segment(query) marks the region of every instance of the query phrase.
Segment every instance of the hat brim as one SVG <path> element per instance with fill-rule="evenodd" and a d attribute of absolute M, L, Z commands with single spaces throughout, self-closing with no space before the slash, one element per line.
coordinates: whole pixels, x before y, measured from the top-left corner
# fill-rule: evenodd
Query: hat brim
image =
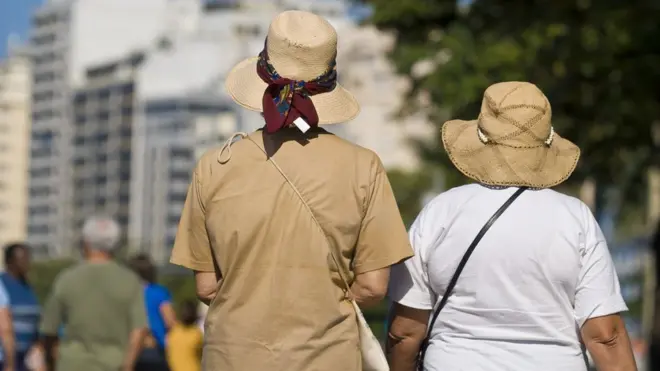
<path fill-rule="evenodd" d="M 526 186 L 534 188 L 547 188 L 555 186 L 565 181 L 572 174 L 576 167 L 580 156 L 580 150 L 575 144 L 561 137 L 555 133 L 551 145 L 528 148 L 519 148 L 491 143 L 482 143 L 477 133 L 478 121 L 451 120 L 444 124 L 442 130 L 442 141 L 450 159 L 456 168 L 466 176 L 484 184 L 496 186 Z"/>
<path fill-rule="evenodd" d="M 227 77 L 225 85 L 228 92 L 231 97 L 236 103 L 245 108 L 253 111 L 262 112 L 262 102 L 264 92 L 268 85 L 261 80 L 256 71 L 257 58 L 253 57 L 245 60 L 236 65 L 230 72 Z M 325 125 L 343 123 L 352 120 L 359 114 L 360 110 L 359 104 L 353 95 L 338 83 L 335 88 L 329 92 L 315 95 L 311 97 L 319 117 L 319 124 Z"/>

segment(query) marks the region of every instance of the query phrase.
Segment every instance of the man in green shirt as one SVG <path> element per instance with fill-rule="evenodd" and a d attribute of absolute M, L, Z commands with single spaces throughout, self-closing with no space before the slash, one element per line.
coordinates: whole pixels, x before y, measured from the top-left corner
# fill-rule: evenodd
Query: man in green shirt
<path fill-rule="evenodd" d="M 147 330 L 147 322 L 143 296 L 143 288 L 137 276 L 131 271 L 115 262 L 112 257 L 119 242 L 121 233 L 120 228 L 114 220 L 104 217 L 92 217 L 83 225 L 83 253 L 85 261 L 61 273 L 56 280 L 43 312 L 40 330 L 44 338 L 47 365 L 50 371 L 132 371 Z M 55 358 L 54 351 L 59 329 L 64 325 L 64 335 L 58 346 L 58 354 Z"/>

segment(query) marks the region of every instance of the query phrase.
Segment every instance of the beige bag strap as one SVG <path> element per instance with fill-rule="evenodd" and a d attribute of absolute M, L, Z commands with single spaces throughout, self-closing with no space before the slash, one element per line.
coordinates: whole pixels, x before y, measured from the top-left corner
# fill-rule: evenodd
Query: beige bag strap
<path fill-rule="evenodd" d="M 241 135 L 250 141 L 265 154 L 270 162 L 278 171 L 294 191 L 306 208 L 325 239 L 327 249 L 331 256 L 336 266 L 341 280 L 345 286 L 346 294 L 352 297 L 349 284 L 342 270 L 341 260 L 337 258 L 332 248 L 329 240 L 321 225 L 315 216 L 311 208 L 297 188 L 287 175 L 274 160 L 272 156 L 268 156 L 267 152 L 260 146 L 253 139 L 246 135 Z M 230 144 L 226 146 L 230 147 Z"/>

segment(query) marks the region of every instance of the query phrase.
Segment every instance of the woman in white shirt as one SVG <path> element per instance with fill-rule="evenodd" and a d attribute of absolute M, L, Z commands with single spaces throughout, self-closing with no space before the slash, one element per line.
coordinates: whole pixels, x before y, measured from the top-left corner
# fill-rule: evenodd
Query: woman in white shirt
<path fill-rule="evenodd" d="M 387 347 L 392 371 L 412 371 L 417 367 L 420 348 L 426 348 L 422 369 L 450 371 L 587 371 L 585 346 L 599 370 L 636 370 L 629 339 L 620 313 L 627 310 L 605 239 L 590 210 L 581 201 L 549 189 L 568 178 L 575 168 L 580 152 L 574 144 L 558 136 L 552 128 L 550 103 L 535 85 L 519 81 L 494 84 L 485 91 L 479 119 L 471 121 L 452 120 L 444 124 L 442 139 L 449 157 L 458 169 L 477 183 L 451 189 L 431 201 L 418 216 L 409 233 L 416 256 L 393 269 L 390 284 L 390 296 L 394 305 Z M 430 320 L 466 252 L 482 229 L 486 229 L 474 247 L 430 330 L 429 339 L 425 341 Z M 507 201 L 508 206 L 487 230 L 484 226 Z"/>

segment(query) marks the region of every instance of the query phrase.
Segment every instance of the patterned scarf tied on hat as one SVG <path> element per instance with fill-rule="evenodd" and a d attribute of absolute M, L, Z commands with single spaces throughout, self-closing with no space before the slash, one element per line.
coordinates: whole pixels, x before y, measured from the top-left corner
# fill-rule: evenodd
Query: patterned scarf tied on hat
<path fill-rule="evenodd" d="M 289 126 L 298 118 L 302 118 L 312 127 L 318 126 L 319 118 L 315 107 L 310 97 L 317 94 L 330 92 L 337 86 L 336 62 L 333 60 L 325 73 L 311 81 L 297 81 L 280 76 L 269 62 L 266 47 L 259 55 L 257 63 L 257 72 L 260 78 L 268 84 L 263 96 L 263 112 L 266 123 L 266 129 L 267 133 L 273 133 Z"/>

